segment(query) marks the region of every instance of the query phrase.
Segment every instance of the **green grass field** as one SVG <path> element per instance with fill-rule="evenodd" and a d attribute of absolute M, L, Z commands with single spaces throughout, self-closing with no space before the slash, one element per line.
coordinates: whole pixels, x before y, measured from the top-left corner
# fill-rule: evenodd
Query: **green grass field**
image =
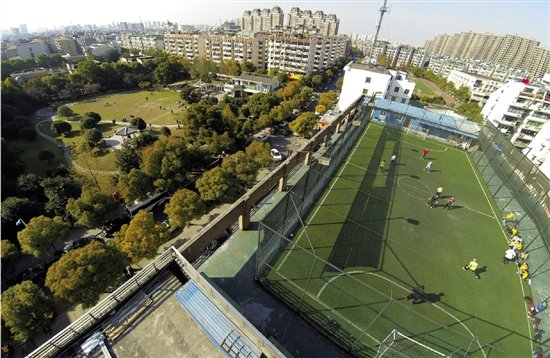
<path fill-rule="evenodd" d="M 80 116 L 87 112 L 95 112 L 100 114 L 102 119 L 110 121 L 114 119 L 120 124 L 124 117 L 129 121 L 131 115 L 143 118 L 146 123 L 150 123 L 158 125 L 172 125 L 176 124 L 176 118 L 179 118 L 184 110 L 184 107 L 178 108 L 177 102 L 181 100 L 179 92 L 166 90 L 164 91 L 139 91 L 114 93 L 103 95 L 80 101 L 71 106 L 74 112 Z"/>
<path fill-rule="evenodd" d="M 416 84 L 415 91 L 417 91 L 424 95 L 429 96 L 436 96 L 436 93 L 430 88 L 424 84 L 424 82 L 418 79 L 412 79 L 415 83 Z"/>
<path fill-rule="evenodd" d="M 493 357 L 526 357 L 531 355 L 530 332 L 523 298 L 529 290 L 528 285 L 520 281 L 513 264 L 503 265 L 502 258 L 507 246 L 507 234 L 501 224 L 501 219 L 478 177 L 468 154 L 436 142 L 405 135 L 400 130 L 371 123 L 305 221 L 305 228 L 296 233 L 294 239 L 303 249 L 290 245 L 282 252 L 266 277 L 268 284 L 292 297 L 286 299 L 300 306 L 305 315 L 331 317 L 337 323 L 329 331 L 340 340 L 353 343 L 356 354 L 369 356 L 393 328 L 441 352 L 458 356 Z M 416 304 L 403 300 L 411 288 L 424 284 L 428 302 Z M 438 186 L 444 186 L 444 191 L 438 207 L 432 208 L 425 203 Z M 480 280 L 461 268 L 475 257 L 480 265 Z M 446 197 L 456 196 L 456 208 L 449 210 L 444 208 Z M 389 162 L 393 152 L 398 155 L 397 165 L 391 166 Z M 432 173 L 423 170 L 429 159 L 433 162 Z M 430 149 L 427 160 L 420 159 L 423 148 Z M 385 171 L 379 168 L 380 160 L 386 160 Z M 312 252 L 330 264 L 313 259 Z"/>

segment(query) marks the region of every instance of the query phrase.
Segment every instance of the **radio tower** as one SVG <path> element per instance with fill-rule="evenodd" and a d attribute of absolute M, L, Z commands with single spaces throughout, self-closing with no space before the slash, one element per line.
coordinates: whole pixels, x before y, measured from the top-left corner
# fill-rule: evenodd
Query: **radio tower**
<path fill-rule="evenodd" d="M 376 26 L 376 31 L 372 46 L 371 52 L 370 55 L 371 61 L 376 62 L 378 62 L 373 58 L 374 54 L 374 50 L 378 37 L 381 26 L 382 20 L 385 13 L 389 11 L 388 7 L 386 5 L 388 0 L 384 0 L 384 1 L 383 5 L 379 8 L 380 13 L 380 17 L 378 22 Z"/>

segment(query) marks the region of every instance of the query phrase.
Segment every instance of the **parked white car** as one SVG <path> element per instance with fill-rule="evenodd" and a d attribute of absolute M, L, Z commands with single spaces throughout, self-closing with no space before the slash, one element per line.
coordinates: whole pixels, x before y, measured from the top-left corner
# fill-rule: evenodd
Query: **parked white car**
<path fill-rule="evenodd" d="M 274 148 L 270 151 L 272 159 L 275 161 L 282 161 L 283 159 L 282 154 L 276 149 Z"/>

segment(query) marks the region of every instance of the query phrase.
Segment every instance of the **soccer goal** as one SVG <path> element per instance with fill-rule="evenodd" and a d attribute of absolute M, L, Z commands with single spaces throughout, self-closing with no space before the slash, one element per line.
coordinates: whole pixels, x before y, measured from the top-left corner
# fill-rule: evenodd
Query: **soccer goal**
<path fill-rule="evenodd" d="M 378 358 L 432 358 L 445 357 L 446 355 L 416 341 L 402 334 L 394 329 L 381 343 L 376 356 Z"/>

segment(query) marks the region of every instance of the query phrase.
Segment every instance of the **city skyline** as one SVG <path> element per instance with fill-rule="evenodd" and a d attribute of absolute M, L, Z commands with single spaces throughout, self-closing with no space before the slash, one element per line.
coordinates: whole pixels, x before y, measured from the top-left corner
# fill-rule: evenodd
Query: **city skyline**
<path fill-rule="evenodd" d="M 22 3 L 12 2 L 2 3 L 1 28 L 5 30 L 25 24 L 31 32 L 41 29 L 75 25 L 102 25 L 120 22 L 169 21 L 184 25 L 218 25 L 224 21 L 240 18 L 245 10 L 279 7 L 285 12 L 285 24 L 291 7 L 298 7 L 302 10 L 322 11 L 326 14 L 335 14 L 340 20 L 340 33 L 364 35 L 373 36 L 379 16 L 379 9 L 384 0 L 368 1 L 347 0 L 341 1 L 240 1 L 228 0 L 179 2 L 175 0 L 163 0 L 154 7 L 147 7 L 146 3 L 108 2 L 104 0 L 98 0 L 84 11 L 80 9 L 72 11 L 75 3 L 64 0 L 58 0 L 46 2 L 32 1 L 25 3 L 25 8 L 21 9 Z M 420 46 L 438 34 L 451 34 L 463 32 L 489 32 L 497 35 L 514 34 L 539 41 L 542 47 L 549 48 L 550 40 L 550 2 L 545 0 L 509 1 L 487 1 L 423 0 L 414 1 L 402 0 L 389 0 L 387 5 L 389 9 L 384 18 L 378 39 Z"/>

